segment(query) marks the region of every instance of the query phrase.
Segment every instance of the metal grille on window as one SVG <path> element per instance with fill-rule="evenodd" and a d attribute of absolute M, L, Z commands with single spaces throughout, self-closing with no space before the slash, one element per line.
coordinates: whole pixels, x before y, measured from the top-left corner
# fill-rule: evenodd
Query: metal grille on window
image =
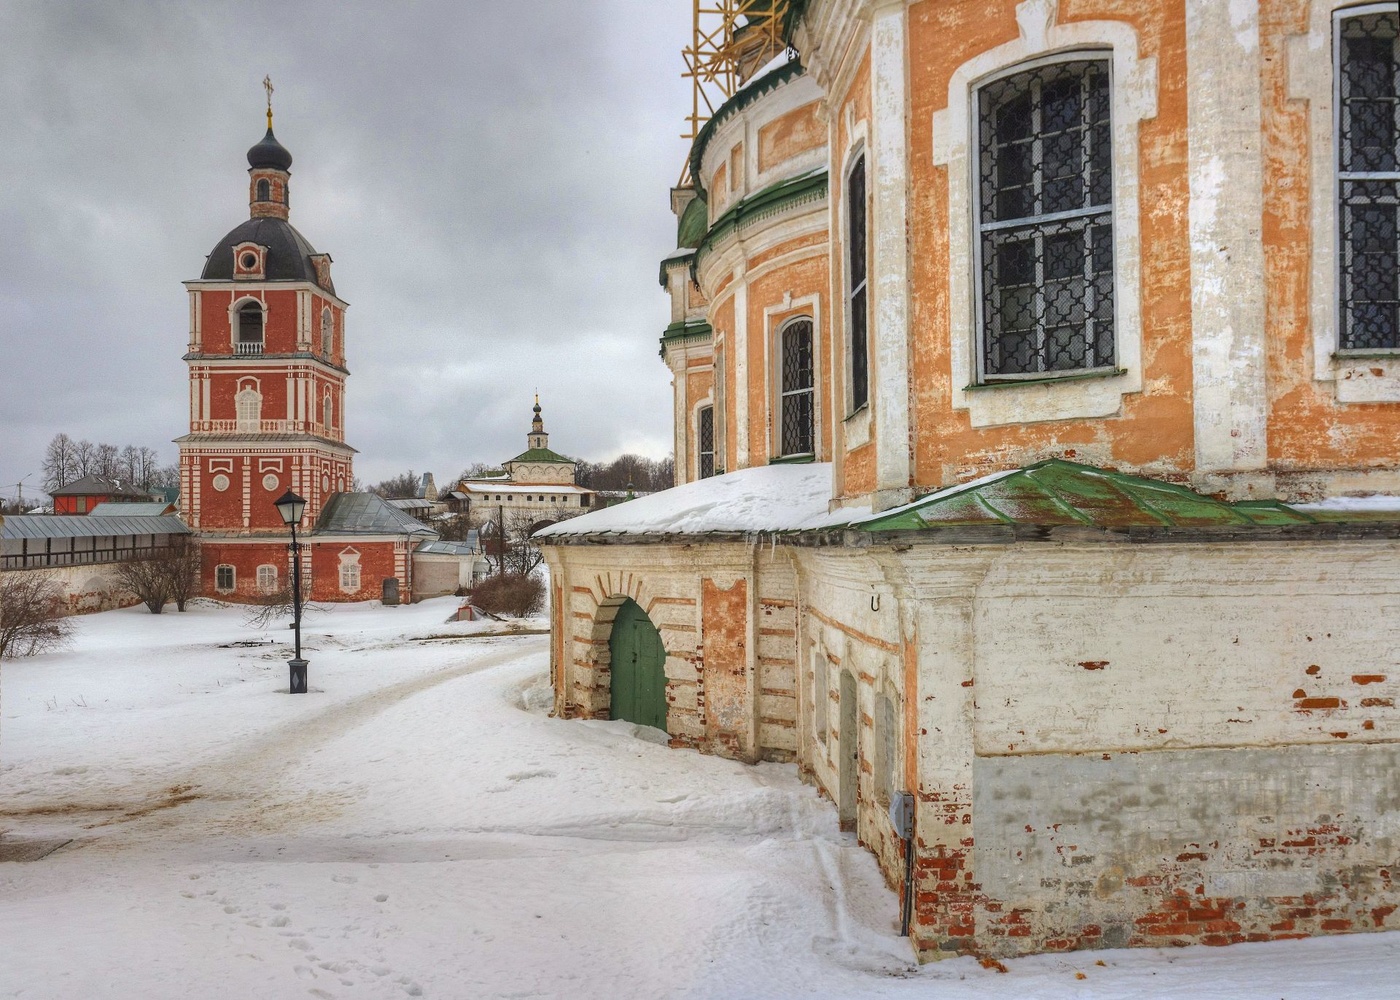
<path fill-rule="evenodd" d="M 979 90 L 981 345 L 982 376 L 991 379 L 1035 377 L 1043 374 L 1111 367 L 1114 363 L 1114 310 L 1110 93 L 1110 63 L 1106 60 L 1055 63 L 988 83 Z"/>
<path fill-rule="evenodd" d="M 863 155 L 856 162 L 849 173 L 847 187 L 849 239 L 848 268 L 848 289 L 851 397 L 852 412 L 867 404 L 868 398 L 867 309 L 867 235 L 865 161 Z"/>
<path fill-rule="evenodd" d="M 1341 348 L 1345 350 L 1383 350 L 1400 348 L 1400 77 L 1400 14 L 1391 10 L 1341 18 L 1338 27 L 1338 170 L 1340 241 Z"/>
<path fill-rule="evenodd" d="M 781 455 L 811 454 L 814 450 L 814 384 L 812 326 L 811 320 L 801 320 L 790 324 L 782 330 L 781 351 Z"/>
<path fill-rule="evenodd" d="M 714 412 L 713 407 L 707 406 L 698 411 L 698 477 L 702 479 L 712 477 L 715 473 L 714 434 Z"/>

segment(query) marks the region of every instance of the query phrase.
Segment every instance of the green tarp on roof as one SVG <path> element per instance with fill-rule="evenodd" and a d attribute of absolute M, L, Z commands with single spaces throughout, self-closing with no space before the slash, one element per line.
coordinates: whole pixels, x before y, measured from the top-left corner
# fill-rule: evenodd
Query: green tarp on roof
<path fill-rule="evenodd" d="M 1302 511 L 1277 501 L 1224 502 L 1182 486 L 1052 458 L 1019 470 L 988 476 L 974 482 L 940 490 L 920 500 L 851 525 L 865 531 L 925 530 L 940 527 L 992 525 L 1084 526 L 1110 530 L 1140 527 L 1158 528 L 1234 527 L 1299 525 L 1323 522 L 1400 520 L 1400 512 Z"/>

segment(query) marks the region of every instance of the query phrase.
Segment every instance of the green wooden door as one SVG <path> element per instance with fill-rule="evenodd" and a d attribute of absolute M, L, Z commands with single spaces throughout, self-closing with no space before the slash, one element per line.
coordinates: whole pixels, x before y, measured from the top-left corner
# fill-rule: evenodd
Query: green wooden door
<path fill-rule="evenodd" d="M 667 708 L 664 669 L 666 655 L 659 633 L 645 613 L 635 602 L 629 599 L 619 610 L 614 622 L 610 639 L 611 663 L 611 695 L 610 718 L 626 720 L 666 731 Z"/>

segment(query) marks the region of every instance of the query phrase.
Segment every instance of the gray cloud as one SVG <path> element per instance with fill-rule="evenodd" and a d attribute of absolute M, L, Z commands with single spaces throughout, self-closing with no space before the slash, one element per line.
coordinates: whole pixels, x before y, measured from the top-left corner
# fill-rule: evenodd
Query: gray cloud
<path fill-rule="evenodd" d="M 278 138 L 293 152 L 292 221 L 318 249 L 333 255 L 337 290 L 350 302 L 348 427 L 360 477 L 372 482 L 410 466 L 446 478 L 470 462 L 505 459 L 523 447 L 533 392 L 539 389 L 556 448 L 595 460 L 633 448 L 661 456 L 670 449 L 669 374 L 655 354 L 668 305 L 656 282 L 657 262 L 675 243 L 666 199 L 685 152 L 677 135 L 688 100 L 678 53 L 689 27 L 687 5 L 633 0 L 517 3 L 421 2 L 403 4 L 21 3 L 0 10 L 0 234 L 0 493 L 27 473 L 37 482 L 43 447 L 54 434 L 156 446 L 173 461 L 171 439 L 187 429 L 184 347 L 188 308 L 180 281 L 198 276 L 210 247 L 247 216 L 244 152 L 263 133 L 261 76 L 272 74 Z"/>

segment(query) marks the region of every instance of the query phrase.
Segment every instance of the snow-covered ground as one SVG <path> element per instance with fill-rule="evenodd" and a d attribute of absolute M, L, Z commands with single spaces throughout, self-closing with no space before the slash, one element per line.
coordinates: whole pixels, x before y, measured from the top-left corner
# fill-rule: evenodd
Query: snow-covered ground
<path fill-rule="evenodd" d="M 892 923 L 898 909 L 866 852 L 837 830 L 832 810 L 786 766 L 751 767 L 658 745 L 658 734 L 626 724 L 548 719 L 547 637 L 483 635 L 495 623 L 444 624 L 455 604 L 447 599 L 404 608 L 337 607 L 306 622 L 312 694 L 286 695 L 288 632 L 250 629 L 241 610 L 203 606 L 184 615 L 121 611 L 83 618 L 70 651 L 3 665 L 0 681 L 0 842 L 73 837 L 73 844 L 37 862 L 0 864 L 0 996 L 32 998 L 535 997 L 600 998 L 878 997 L 979 998 L 1394 998 L 1400 978 L 1400 933 L 1171 952 L 1090 952 L 1016 960 L 1003 975 L 966 958 L 917 969 Z"/>

